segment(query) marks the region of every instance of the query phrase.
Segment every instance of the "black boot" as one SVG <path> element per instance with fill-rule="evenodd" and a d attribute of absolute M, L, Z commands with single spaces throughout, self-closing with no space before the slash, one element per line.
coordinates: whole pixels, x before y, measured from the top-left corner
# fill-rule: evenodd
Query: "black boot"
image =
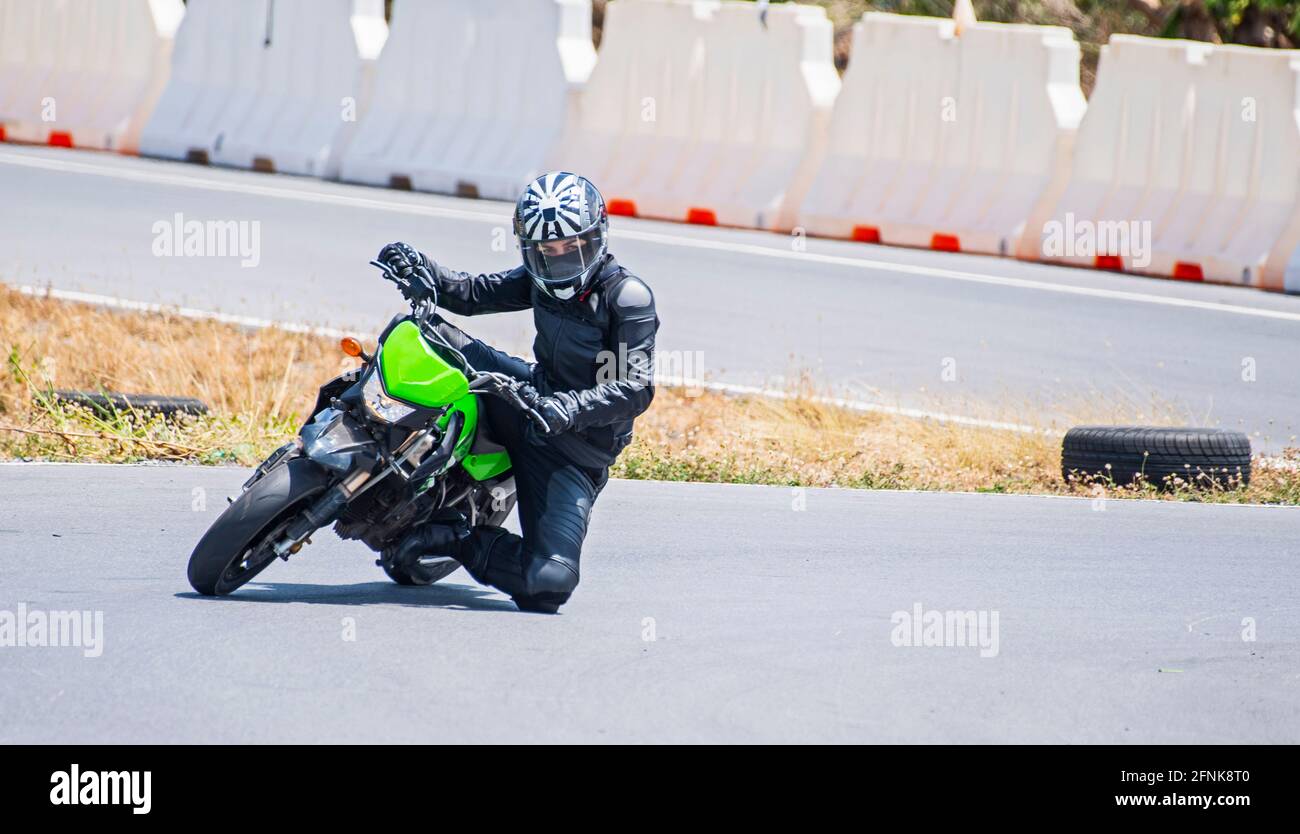
<path fill-rule="evenodd" d="M 383 561 L 393 566 L 411 568 L 423 557 L 448 557 L 464 562 L 467 553 L 471 551 L 470 540 L 470 529 L 463 516 L 457 514 L 446 518 L 432 518 L 415 527 L 397 544 L 386 549 L 382 555 Z"/>

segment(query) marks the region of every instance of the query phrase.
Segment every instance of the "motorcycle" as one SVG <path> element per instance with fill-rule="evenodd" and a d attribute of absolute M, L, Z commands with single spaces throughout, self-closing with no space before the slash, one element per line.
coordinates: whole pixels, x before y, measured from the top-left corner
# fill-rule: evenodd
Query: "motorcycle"
<path fill-rule="evenodd" d="M 436 297 L 411 303 L 411 314 L 395 316 L 381 334 L 372 356 L 352 337 L 341 340 L 343 351 L 364 363 L 321 386 L 312 416 L 296 437 L 262 462 L 197 544 L 188 563 L 188 579 L 194 590 L 203 595 L 227 595 L 254 578 L 276 560 L 296 555 L 318 530 L 332 524 L 340 539 L 360 541 L 381 555 L 376 562 L 395 583 L 414 586 L 429 585 L 453 573 L 460 564 L 450 557 L 427 556 L 408 564 L 395 564 L 383 553 L 401 540 L 413 524 L 426 519 L 462 515 L 471 526 L 501 524 L 516 504 L 515 484 L 508 451 L 492 439 L 483 418 L 483 397 L 494 397 L 512 405 L 543 430 L 546 422 L 530 403 L 520 382 L 501 373 L 479 372 L 431 326 L 438 306 Z"/>

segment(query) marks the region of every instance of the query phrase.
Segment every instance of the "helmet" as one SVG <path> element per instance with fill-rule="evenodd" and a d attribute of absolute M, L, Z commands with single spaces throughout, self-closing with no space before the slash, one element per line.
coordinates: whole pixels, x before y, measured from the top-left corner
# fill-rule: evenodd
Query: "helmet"
<path fill-rule="evenodd" d="M 563 171 L 544 174 L 529 184 L 516 204 L 514 226 L 525 268 L 542 291 L 558 299 L 567 300 L 581 295 L 593 281 L 607 248 L 608 219 L 604 200 L 593 184 L 583 177 Z"/>

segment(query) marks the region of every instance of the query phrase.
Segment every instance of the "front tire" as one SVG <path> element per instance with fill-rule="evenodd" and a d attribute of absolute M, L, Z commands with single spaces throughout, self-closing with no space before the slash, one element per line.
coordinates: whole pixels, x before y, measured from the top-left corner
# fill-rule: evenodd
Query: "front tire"
<path fill-rule="evenodd" d="M 189 561 L 188 578 L 192 587 L 200 594 L 218 596 L 229 594 L 252 579 L 272 562 L 275 557 L 266 558 L 260 548 L 268 536 L 275 533 L 303 510 L 330 485 L 330 475 L 307 459 L 291 459 L 267 472 L 230 504 L 199 541 Z"/>

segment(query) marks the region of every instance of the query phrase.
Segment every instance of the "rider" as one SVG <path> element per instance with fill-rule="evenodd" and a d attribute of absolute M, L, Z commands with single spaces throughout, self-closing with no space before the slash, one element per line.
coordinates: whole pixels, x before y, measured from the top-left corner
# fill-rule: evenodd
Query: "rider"
<path fill-rule="evenodd" d="M 413 529 L 386 557 L 402 565 L 426 555 L 448 555 L 461 562 L 475 579 L 509 594 L 520 609 L 554 613 L 579 583 L 579 558 L 593 503 L 608 479 L 608 468 L 631 439 L 633 420 L 650 405 L 654 393 L 652 371 L 655 334 L 659 324 L 650 288 L 618 263 L 607 249 L 608 220 L 604 200 L 588 179 L 566 172 L 551 172 L 532 181 L 516 204 L 513 224 L 524 264 L 506 272 L 476 275 L 449 270 L 404 243 L 389 244 L 377 256 L 411 301 L 434 297 L 439 306 L 462 316 L 532 308 L 537 332 L 533 347 L 534 363 L 500 352 L 435 315 L 434 327 L 476 370 L 502 373 L 521 381 L 520 394 L 545 420 L 544 430 L 498 400 L 484 399 L 492 437 L 508 450 L 513 466 L 522 538 L 494 525 L 469 528 L 465 519 L 427 521 Z"/>

